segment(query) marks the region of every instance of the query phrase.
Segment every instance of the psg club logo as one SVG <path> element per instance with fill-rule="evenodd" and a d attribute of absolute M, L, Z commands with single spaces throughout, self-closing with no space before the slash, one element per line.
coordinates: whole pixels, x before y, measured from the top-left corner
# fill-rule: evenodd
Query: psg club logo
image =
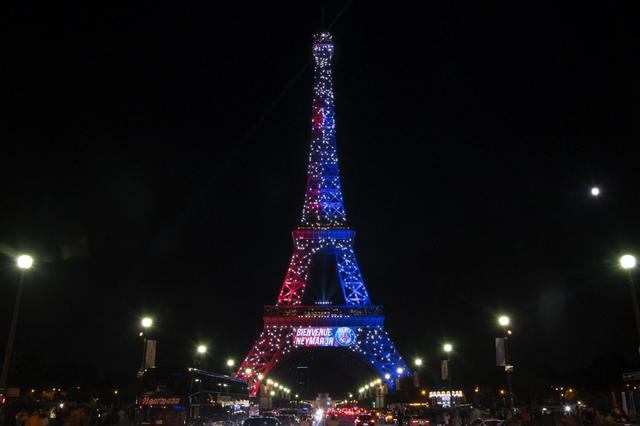
<path fill-rule="evenodd" d="M 337 342 L 340 346 L 349 346 L 355 343 L 356 339 L 356 335 L 352 328 L 346 327 L 341 327 L 336 330 L 335 334 L 335 338 Z"/>

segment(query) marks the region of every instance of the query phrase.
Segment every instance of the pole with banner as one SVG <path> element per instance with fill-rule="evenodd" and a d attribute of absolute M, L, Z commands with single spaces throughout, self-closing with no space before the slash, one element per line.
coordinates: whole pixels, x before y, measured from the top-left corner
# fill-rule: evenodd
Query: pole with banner
<path fill-rule="evenodd" d="M 151 368 L 155 368 L 156 356 L 157 341 L 150 339 L 146 339 L 145 350 L 145 354 L 144 369 Z"/>
<path fill-rule="evenodd" d="M 505 372 L 507 377 L 507 381 L 509 397 L 510 407 L 513 408 L 514 402 L 512 387 L 511 375 L 515 367 L 509 363 L 509 357 L 507 341 L 507 336 L 495 339 L 496 353 L 496 365 L 500 367 L 504 367 Z"/>
<path fill-rule="evenodd" d="M 448 381 L 449 379 L 448 364 L 448 360 L 441 360 L 441 379 L 444 381 Z"/>

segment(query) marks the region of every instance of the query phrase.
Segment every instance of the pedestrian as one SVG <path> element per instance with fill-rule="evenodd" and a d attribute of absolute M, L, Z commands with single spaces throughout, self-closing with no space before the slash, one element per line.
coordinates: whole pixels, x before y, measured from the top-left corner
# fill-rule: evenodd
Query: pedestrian
<path fill-rule="evenodd" d="M 29 414 L 27 410 L 26 409 L 22 409 L 16 414 L 15 418 L 15 422 L 16 426 L 24 426 L 25 423 L 29 416 Z"/>
<path fill-rule="evenodd" d="M 34 409 L 31 409 L 28 417 L 25 423 L 25 426 L 42 426 L 42 423 L 38 410 Z"/>

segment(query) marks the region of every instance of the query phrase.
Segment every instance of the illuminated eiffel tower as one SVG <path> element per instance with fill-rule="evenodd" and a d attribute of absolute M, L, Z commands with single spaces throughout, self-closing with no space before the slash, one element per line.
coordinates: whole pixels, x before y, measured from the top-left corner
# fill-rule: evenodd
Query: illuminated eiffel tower
<path fill-rule="evenodd" d="M 327 346 L 351 351 L 373 367 L 392 389 L 395 379 L 409 375 L 410 371 L 383 327 L 384 318 L 382 305 L 372 305 L 353 250 L 354 231 L 348 227 L 341 189 L 335 136 L 334 107 L 331 68 L 331 60 L 334 48 L 331 35 L 325 32 L 314 35 L 313 54 L 315 59 L 314 94 L 312 109 L 312 134 L 308 165 L 307 185 L 300 227 L 293 231 L 294 251 L 276 305 L 264 307 L 264 329 L 235 375 L 248 381 L 254 396 L 273 367 L 287 354 L 302 347 Z M 321 255 L 335 259 L 344 304 L 336 305 L 324 300 L 316 300 L 309 304 L 303 304 L 312 260 Z"/>

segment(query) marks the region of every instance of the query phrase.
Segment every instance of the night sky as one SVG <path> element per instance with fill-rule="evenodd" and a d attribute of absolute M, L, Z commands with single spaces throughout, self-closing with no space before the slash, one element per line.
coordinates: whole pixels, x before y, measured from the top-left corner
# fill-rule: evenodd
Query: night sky
<path fill-rule="evenodd" d="M 27 277 L 17 337 L 19 381 L 26 386 L 59 379 L 55 374 L 97 369 L 107 376 L 132 377 L 139 364 L 141 343 L 137 335 L 140 316 L 155 316 L 159 365 L 189 364 L 196 343 L 207 342 L 212 353 L 208 367 L 220 371 L 227 356 L 243 358 L 262 328 L 262 306 L 275 303 L 292 251 L 291 232 L 300 220 L 306 177 L 312 93 L 311 38 L 321 27 L 322 5 L 335 42 L 334 73 L 337 137 L 343 189 L 349 223 L 357 231 L 355 249 L 373 303 L 385 305 L 386 327 L 407 361 L 420 354 L 436 374 L 443 340 L 456 345 L 451 375 L 461 384 L 503 383 L 503 375 L 495 365 L 496 314 L 510 313 L 515 326 L 511 344 L 515 386 L 525 390 L 564 381 L 611 384 L 620 381 L 620 372 L 639 367 L 628 283 L 615 262 L 624 251 L 640 253 L 640 156 L 640 70 L 638 14 L 617 1 L 595 6 L 532 2 L 456 5 L 441 3 L 375 5 L 365 1 L 227 5 L 167 3 L 21 3 L 10 8 L 4 66 L 5 132 L 1 154 L 2 201 L 0 211 L 0 348 L 4 348 L 18 276 L 12 257 L 22 251 L 33 253 L 37 262 Z M 290 360 L 273 373 L 284 377 L 299 360 L 349 390 L 373 376 L 365 367 L 349 368 L 350 359 L 328 357 L 320 351 L 307 358 Z M 592 184 L 603 190 L 597 199 L 588 194 Z"/>

